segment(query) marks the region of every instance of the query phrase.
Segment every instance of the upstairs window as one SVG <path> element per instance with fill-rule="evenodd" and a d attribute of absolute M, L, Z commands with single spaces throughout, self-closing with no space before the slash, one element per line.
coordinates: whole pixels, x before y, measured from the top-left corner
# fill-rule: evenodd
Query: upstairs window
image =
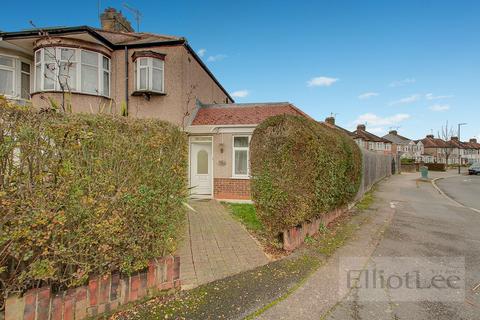
<path fill-rule="evenodd" d="M 160 93 L 164 93 L 164 61 L 160 59 L 151 57 L 140 57 L 136 59 L 136 91 L 148 91 Z"/>
<path fill-rule="evenodd" d="M 53 47 L 39 49 L 35 53 L 35 91 L 39 92 L 46 91 L 67 91 L 106 96 L 110 97 L 110 59 L 99 53 L 87 50 L 73 48 Z"/>
<path fill-rule="evenodd" d="M 12 99 L 30 99 L 30 83 L 31 65 L 24 59 L 19 57 L 0 55 L 0 94 Z"/>

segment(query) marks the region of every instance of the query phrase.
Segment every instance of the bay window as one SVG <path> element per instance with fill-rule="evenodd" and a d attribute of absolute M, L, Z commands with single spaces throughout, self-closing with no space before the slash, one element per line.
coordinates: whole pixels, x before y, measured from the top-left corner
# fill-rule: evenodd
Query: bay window
<path fill-rule="evenodd" d="M 164 61 L 161 59 L 150 57 L 140 57 L 135 60 L 136 76 L 136 91 L 148 91 L 160 93 L 164 93 Z"/>
<path fill-rule="evenodd" d="M 17 98 L 28 99 L 30 94 L 30 64 L 23 58 L 5 55 L 0 55 L 0 94 L 4 95 L 9 98 L 19 99 Z"/>
<path fill-rule="evenodd" d="M 67 91 L 99 95 L 110 97 L 110 84 L 111 64 L 109 58 L 99 53 L 87 50 L 81 49 L 61 47 L 50 47 L 40 49 L 35 52 L 35 91 L 39 92 L 44 91 Z"/>
<path fill-rule="evenodd" d="M 233 177 L 249 177 L 249 136 L 233 136 Z"/>

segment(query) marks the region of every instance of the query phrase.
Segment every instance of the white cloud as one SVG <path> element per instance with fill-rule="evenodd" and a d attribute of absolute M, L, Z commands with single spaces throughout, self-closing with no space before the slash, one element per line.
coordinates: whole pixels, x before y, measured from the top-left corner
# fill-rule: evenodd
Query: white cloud
<path fill-rule="evenodd" d="M 437 100 L 444 99 L 453 98 L 453 95 L 443 95 L 435 96 L 431 93 L 429 93 L 425 95 L 425 98 L 428 100 Z"/>
<path fill-rule="evenodd" d="M 394 101 L 390 102 L 389 105 L 390 105 L 407 104 L 412 103 L 418 101 L 421 97 L 420 95 L 416 94 Z"/>
<path fill-rule="evenodd" d="M 334 78 L 321 76 L 319 77 L 315 77 L 307 81 L 307 86 L 310 87 L 320 86 L 321 87 L 326 87 L 330 86 L 336 82 L 340 80 L 336 78 Z"/>
<path fill-rule="evenodd" d="M 386 130 L 382 127 L 378 127 L 374 128 L 367 128 L 367 131 L 374 134 L 378 135 L 382 135 L 381 134 L 386 132 Z"/>
<path fill-rule="evenodd" d="M 365 124 L 370 125 L 376 127 L 382 126 L 393 125 L 401 122 L 410 118 L 411 116 L 408 114 L 396 114 L 392 116 L 388 117 L 381 117 L 375 114 L 371 113 L 367 113 L 359 116 L 354 122 L 354 124 Z"/>
<path fill-rule="evenodd" d="M 363 100 L 368 99 L 379 95 L 379 93 L 373 92 L 367 92 L 365 93 L 361 94 L 358 96 L 358 100 L 359 99 Z"/>
<path fill-rule="evenodd" d="M 444 105 L 436 104 L 429 107 L 429 109 L 433 111 L 438 112 L 446 111 L 450 109 L 450 106 L 446 104 Z"/>
<path fill-rule="evenodd" d="M 404 86 L 408 84 L 411 84 L 416 82 L 416 79 L 412 78 L 404 78 L 406 79 L 395 81 L 394 81 L 388 86 L 393 87 L 399 87 Z"/>
<path fill-rule="evenodd" d="M 247 90 L 237 90 L 239 91 L 235 91 L 231 93 L 231 96 L 235 98 L 242 98 L 246 97 L 251 93 Z"/>
<path fill-rule="evenodd" d="M 198 50 L 197 54 L 201 57 L 203 57 L 207 51 L 206 49 L 202 48 Z"/>
<path fill-rule="evenodd" d="M 222 60 L 226 58 L 227 56 L 223 54 L 216 54 L 218 55 L 209 56 L 207 59 L 208 62 L 214 62 Z"/>

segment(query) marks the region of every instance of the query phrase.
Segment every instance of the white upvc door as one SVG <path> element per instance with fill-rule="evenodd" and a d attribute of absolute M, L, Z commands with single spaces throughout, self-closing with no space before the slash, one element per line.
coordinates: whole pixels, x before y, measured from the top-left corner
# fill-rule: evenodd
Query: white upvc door
<path fill-rule="evenodd" d="M 190 178 L 191 194 L 194 195 L 207 196 L 212 194 L 212 143 L 210 142 L 191 142 L 190 153 Z"/>

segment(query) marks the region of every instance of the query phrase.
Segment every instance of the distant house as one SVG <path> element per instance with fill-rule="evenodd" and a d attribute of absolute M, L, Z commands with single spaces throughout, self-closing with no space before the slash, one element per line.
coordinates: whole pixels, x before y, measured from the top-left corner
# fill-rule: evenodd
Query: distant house
<path fill-rule="evenodd" d="M 421 141 L 414 141 L 398 134 L 397 130 L 391 130 L 388 134 L 383 136 L 383 138 L 390 141 L 395 146 L 394 148 L 397 154 L 404 158 L 413 159 L 417 162 L 424 161 L 422 156 L 424 155 L 424 150 L 423 145 Z"/>
<path fill-rule="evenodd" d="M 452 158 L 453 150 L 452 145 L 443 140 L 439 138 L 435 138 L 431 133 L 424 138 L 417 141 L 423 143 L 424 153 L 426 158 L 430 158 L 433 162 L 438 163 L 446 163 L 446 159 L 448 158 L 448 163 L 451 164 L 453 160 Z M 424 162 L 430 162 L 429 160 Z"/>
<path fill-rule="evenodd" d="M 465 159 L 466 157 L 468 163 L 476 163 L 480 162 L 480 143 L 477 142 L 477 139 L 473 138 L 466 142 L 467 146 L 468 144 L 468 149 L 466 150 Z"/>
<path fill-rule="evenodd" d="M 362 124 L 358 124 L 357 129 L 353 132 L 354 136 L 354 139 L 359 146 L 368 150 L 386 154 L 391 154 L 395 152 L 392 149 L 392 142 L 388 140 L 366 131 L 366 125 Z"/>

